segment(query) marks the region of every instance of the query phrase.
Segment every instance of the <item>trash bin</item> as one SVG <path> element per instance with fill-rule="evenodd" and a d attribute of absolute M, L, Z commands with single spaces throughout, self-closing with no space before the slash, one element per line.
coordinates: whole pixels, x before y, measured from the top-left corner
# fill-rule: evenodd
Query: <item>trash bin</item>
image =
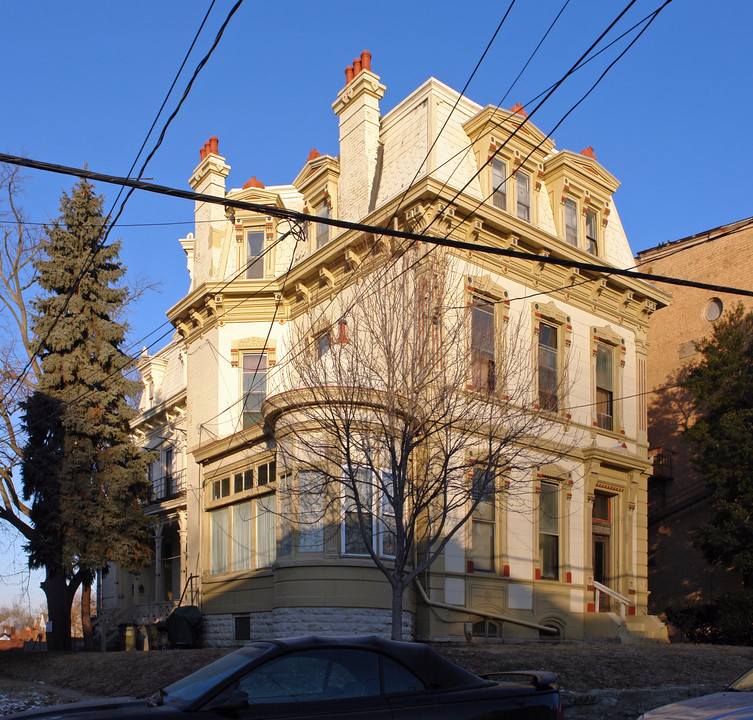
<path fill-rule="evenodd" d="M 196 648 L 200 647 L 202 616 L 201 612 L 197 606 L 183 606 L 177 608 L 168 616 L 167 623 L 167 631 L 171 646 L 179 648 Z"/>

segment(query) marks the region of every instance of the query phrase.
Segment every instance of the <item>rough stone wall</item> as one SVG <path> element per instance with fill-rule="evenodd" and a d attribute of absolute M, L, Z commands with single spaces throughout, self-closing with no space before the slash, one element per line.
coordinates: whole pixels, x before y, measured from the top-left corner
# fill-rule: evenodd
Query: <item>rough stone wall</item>
<path fill-rule="evenodd" d="M 389 638 L 391 634 L 391 614 L 389 610 L 378 610 L 369 608 L 315 607 L 296 607 L 294 608 L 279 608 L 269 612 L 250 613 L 251 623 L 251 640 L 312 635 L 336 636 L 359 635 L 376 635 Z M 235 615 L 229 614 L 203 616 L 203 646 L 208 647 L 224 647 L 244 644 L 235 639 Z M 407 640 L 412 639 L 414 632 L 414 616 L 409 613 L 403 613 L 403 638 Z"/>

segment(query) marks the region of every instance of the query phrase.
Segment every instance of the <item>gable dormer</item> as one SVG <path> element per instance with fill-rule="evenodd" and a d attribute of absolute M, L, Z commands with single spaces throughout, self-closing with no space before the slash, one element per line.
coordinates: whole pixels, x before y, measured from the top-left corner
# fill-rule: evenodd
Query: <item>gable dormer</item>
<path fill-rule="evenodd" d="M 338 183 L 340 171 L 340 165 L 339 160 L 328 155 L 322 155 L 313 147 L 306 163 L 292 183 L 304 198 L 303 212 L 321 217 L 338 218 Z M 313 252 L 327 244 L 334 236 L 335 228 L 323 224 L 311 223 L 308 230 L 309 252 Z"/>
<path fill-rule="evenodd" d="M 510 110 L 487 106 L 462 126 L 471 140 L 478 167 L 482 194 L 487 204 L 524 222 L 547 228 L 551 225 L 548 209 L 538 201 L 538 193 L 542 191 L 543 161 L 554 149 L 554 142 L 546 137 L 536 126 L 526 120 L 527 116 L 522 106 L 517 105 Z"/>
<path fill-rule="evenodd" d="M 593 150 L 590 146 L 579 154 L 566 150 L 560 151 L 548 158 L 544 164 L 544 175 L 550 197 L 558 237 L 565 242 L 596 257 L 605 257 L 605 245 L 606 231 L 612 211 L 612 196 L 619 186 L 620 182 L 599 163 Z"/>

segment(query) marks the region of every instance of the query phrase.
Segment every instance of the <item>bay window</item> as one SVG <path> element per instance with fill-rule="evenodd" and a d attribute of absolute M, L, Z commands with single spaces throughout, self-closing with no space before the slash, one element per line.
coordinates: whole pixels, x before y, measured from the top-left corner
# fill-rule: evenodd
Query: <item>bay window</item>
<path fill-rule="evenodd" d="M 342 552 L 346 555 L 369 555 L 371 548 L 378 556 L 393 557 L 395 553 L 396 523 L 392 501 L 393 484 L 391 474 L 383 470 L 377 475 L 368 468 L 356 468 L 354 478 L 343 478 L 343 491 Z"/>

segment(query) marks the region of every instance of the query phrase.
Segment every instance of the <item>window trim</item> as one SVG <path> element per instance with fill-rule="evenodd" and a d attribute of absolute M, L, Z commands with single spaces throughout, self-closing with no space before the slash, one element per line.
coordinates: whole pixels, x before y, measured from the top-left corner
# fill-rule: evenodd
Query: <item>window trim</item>
<path fill-rule="evenodd" d="M 273 566 L 278 554 L 276 511 L 277 500 L 275 491 L 237 497 L 234 502 L 226 503 L 207 508 L 206 512 L 208 528 L 208 573 L 213 576 L 218 575 L 246 573 L 267 570 Z M 271 563 L 259 564 L 259 552 L 261 525 L 259 506 L 268 503 L 271 498 L 276 509 L 270 511 L 274 519 L 267 531 L 271 530 L 272 536 L 271 540 L 272 552 Z M 242 528 L 236 527 L 240 513 L 246 509 L 248 527 L 244 529 L 242 538 L 239 533 Z M 250 538 L 249 547 L 243 546 L 243 553 L 237 553 L 239 543 Z M 216 560 L 222 560 L 222 565 L 215 565 Z M 223 552 L 216 552 L 220 546 Z"/>
<path fill-rule="evenodd" d="M 570 414 L 566 412 L 568 391 L 567 382 L 567 359 L 572 343 L 572 329 L 571 318 L 557 308 L 554 302 L 545 304 L 535 303 L 533 307 L 533 332 L 536 339 L 533 350 L 534 356 L 535 379 L 534 388 L 534 404 L 536 408 L 557 415 L 565 414 L 567 418 Z M 541 399 L 540 349 L 541 327 L 542 322 L 548 326 L 553 327 L 557 333 L 557 353 L 556 368 L 557 374 L 556 391 L 556 408 L 550 409 L 543 407 Z"/>
<path fill-rule="evenodd" d="M 591 347 L 593 360 L 591 385 L 592 389 L 592 424 L 595 429 L 609 433 L 624 434 L 622 405 L 620 401 L 624 379 L 624 373 L 627 351 L 624 340 L 608 326 L 603 327 L 592 327 Z M 603 426 L 599 418 L 598 381 L 598 372 L 597 368 L 599 347 L 611 349 L 612 355 L 612 428 Z"/>
<path fill-rule="evenodd" d="M 498 539 L 497 522 L 499 517 L 498 496 L 496 492 L 496 479 L 492 478 L 491 482 L 494 486 L 479 499 L 479 503 L 473 511 L 470 520 L 470 537 L 468 558 L 473 564 L 473 572 L 479 572 L 490 575 L 498 572 L 500 555 L 497 546 Z M 489 567 L 479 567 L 477 560 L 477 555 L 474 548 L 475 530 L 477 524 L 491 529 Z M 476 500 L 476 478 L 479 471 L 485 472 L 487 468 L 483 466 L 483 461 L 479 462 L 483 467 L 473 468 L 470 474 L 472 501 Z M 479 510 L 483 504 L 489 505 L 490 517 L 484 517 L 480 515 Z"/>
<path fill-rule="evenodd" d="M 267 276 L 266 269 L 267 256 L 266 229 L 262 226 L 244 226 L 243 232 L 244 248 L 244 279 L 249 280 L 258 280 L 263 279 Z M 259 253 L 253 257 L 258 259 L 249 265 L 251 258 L 249 254 L 249 235 L 261 235 L 261 249 Z"/>
<path fill-rule="evenodd" d="M 565 565 L 563 561 L 566 556 L 564 550 L 564 542 L 566 531 L 564 524 L 565 515 L 562 503 L 562 483 L 559 478 L 546 475 L 537 478 L 536 491 L 538 498 L 536 514 L 536 533 L 538 552 L 536 564 L 536 579 L 551 582 L 562 582 Z M 545 495 L 544 486 L 553 488 L 552 493 L 556 496 L 557 518 L 557 533 L 546 533 L 541 529 L 542 519 L 542 499 Z M 542 535 L 557 538 L 556 545 L 556 565 L 555 572 L 553 577 L 544 573 L 544 556 L 542 546 Z"/>

